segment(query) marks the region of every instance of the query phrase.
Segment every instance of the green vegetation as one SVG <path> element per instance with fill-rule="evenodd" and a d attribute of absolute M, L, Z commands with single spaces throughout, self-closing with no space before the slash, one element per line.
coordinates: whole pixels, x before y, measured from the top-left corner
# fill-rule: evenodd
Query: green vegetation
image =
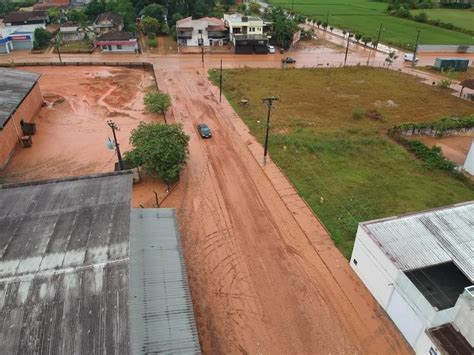
<path fill-rule="evenodd" d="M 34 49 L 42 49 L 48 46 L 51 38 L 51 34 L 46 30 L 42 28 L 36 28 L 34 32 L 34 38 L 35 38 L 33 46 L 34 46 Z"/>
<path fill-rule="evenodd" d="M 451 173 L 434 169 L 388 137 L 385 132 L 391 127 L 406 122 L 431 122 L 443 117 L 454 115 L 462 117 L 473 113 L 474 104 L 459 99 L 437 88 L 427 86 L 402 73 L 381 69 L 351 67 L 336 69 L 268 70 L 226 70 L 224 76 L 224 93 L 259 141 L 263 143 L 265 128 L 266 106 L 260 102 L 263 97 L 275 95 L 281 97 L 273 112 L 269 146 L 271 157 L 283 170 L 328 229 L 338 248 L 348 257 L 351 252 L 358 223 L 362 221 L 431 208 L 473 199 L 474 189 L 471 185 L 453 177 Z M 245 107 L 237 104 L 243 96 L 250 101 Z M 211 78 L 218 83 L 218 73 L 211 71 Z"/>
<path fill-rule="evenodd" d="M 432 74 L 441 75 L 453 80 L 457 80 L 461 81 L 467 79 L 473 79 L 474 77 L 474 67 L 470 66 L 467 71 L 463 72 L 458 72 L 450 70 L 444 70 L 440 72 L 438 69 L 432 66 L 417 66 L 417 70 L 421 70 Z"/>
<path fill-rule="evenodd" d="M 437 20 L 441 21 L 445 23 L 450 23 L 457 27 L 464 28 L 468 30 L 474 31 L 474 10 L 445 9 L 427 9 L 423 10 L 413 10 L 411 11 L 414 16 L 422 12 L 427 14 L 428 19 L 433 20 Z"/>
<path fill-rule="evenodd" d="M 151 113 L 159 113 L 163 114 L 164 120 L 166 124 L 166 112 L 171 104 L 171 98 L 169 94 L 160 92 L 150 92 L 145 95 L 144 99 L 144 103 L 147 110 Z"/>
<path fill-rule="evenodd" d="M 319 0 L 303 0 L 295 1 L 293 6 L 290 0 L 270 0 L 271 4 L 280 5 L 290 11 L 292 6 L 295 11 L 318 21 L 328 22 L 330 26 L 334 26 L 362 33 L 373 38 L 377 38 L 377 30 L 381 23 L 384 29 L 381 35 L 381 42 L 405 48 L 413 48 L 416 37 L 416 30 L 421 29 L 420 44 L 474 44 L 474 40 L 470 35 L 434 26 L 424 23 L 419 23 L 412 20 L 391 16 L 387 11 L 387 2 L 379 2 L 367 0 L 329 0 L 325 1 Z"/>
<path fill-rule="evenodd" d="M 158 178 L 168 184 L 176 182 L 179 178 L 181 172 L 184 168 L 189 154 L 188 149 L 189 136 L 184 133 L 181 125 L 174 124 L 170 125 L 165 125 L 157 123 L 148 123 L 141 122 L 131 133 L 130 142 L 133 149 L 125 154 L 125 161 L 130 162 L 135 166 L 142 166 L 150 175 Z"/>

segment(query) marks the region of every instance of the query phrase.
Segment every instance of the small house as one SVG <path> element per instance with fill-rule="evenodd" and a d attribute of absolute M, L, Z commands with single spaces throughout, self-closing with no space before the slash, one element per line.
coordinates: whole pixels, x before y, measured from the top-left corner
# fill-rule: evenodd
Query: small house
<path fill-rule="evenodd" d="M 179 46 L 222 46 L 228 42 L 228 30 L 225 26 L 224 22 L 220 19 L 211 17 L 206 17 L 193 20 L 192 16 L 184 19 L 177 21 L 176 26 L 177 38 Z"/>
<path fill-rule="evenodd" d="M 59 30 L 62 34 L 63 38 L 61 39 L 65 42 L 81 41 L 87 38 L 85 37 L 93 35 L 93 27 L 85 27 L 78 24 L 69 23 L 65 23 L 60 25 L 60 29 Z"/>
<path fill-rule="evenodd" d="M 7 26 L 12 26 L 33 25 L 37 25 L 39 24 L 45 26 L 49 21 L 49 17 L 46 11 L 20 11 L 16 12 L 12 12 L 7 14 L 2 22 Z"/>
<path fill-rule="evenodd" d="M 97 33 L 106 33 L 112 31 L 121 31 L 124 27 L 124 22 L 122 16 L 116 13 L 112 12 L 106 12 L 99 15 L 96 19 L 93 25 L 94 29 Z"/>
<path fill-rule="evenodd" d="M 119 31 L 112 31 L 99 35 L 96 39 L 95 46 L 100 48 L 102 52 L 107 53 L 107 52 L 120 53 L 131 53 L 138 52 L 138 44 L 137 39 L 135 35 L 129 32 Z"/>

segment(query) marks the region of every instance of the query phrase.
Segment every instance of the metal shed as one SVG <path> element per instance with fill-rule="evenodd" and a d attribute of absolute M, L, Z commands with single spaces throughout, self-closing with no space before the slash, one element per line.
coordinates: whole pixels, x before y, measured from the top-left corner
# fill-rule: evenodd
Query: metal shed
<path fill-rule="evenodd" d="M 467 59 L 455 58 L 436 58 L 435 62 L 434 67 L 441 71 L 442 70 L 446 70 L 451 69 L 455 71 L 467 71 L 469 64 L 469 60 Z"/>

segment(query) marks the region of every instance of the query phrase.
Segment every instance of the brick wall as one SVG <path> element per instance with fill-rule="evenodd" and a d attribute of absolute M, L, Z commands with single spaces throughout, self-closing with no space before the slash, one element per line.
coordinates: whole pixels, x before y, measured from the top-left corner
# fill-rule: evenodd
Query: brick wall
<path fill-rule="evenodd" d="M 17 131 L 20 136 L 22 135 L 20 123 L 22 119 L 26 122 L 32 122 L 42 105 L 43 99 L 38 83 L 36 83 L 32 90 L 19 107 L 0 132 L 0 169 L 4 168 L 10 158 L 16 149 L 20 146 L 18 140 Z"/>

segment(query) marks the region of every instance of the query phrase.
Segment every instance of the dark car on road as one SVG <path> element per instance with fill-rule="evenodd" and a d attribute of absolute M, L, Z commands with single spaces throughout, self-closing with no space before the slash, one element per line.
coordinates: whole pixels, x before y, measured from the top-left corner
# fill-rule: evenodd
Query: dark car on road
<path fill-rule="evenodd" d="M 208 138 L 212 137 L 212 133 L 210 129 L 207 125 L 208 124 L 198 124 L 197 127 L 198 131 L 202 138 Z"/>

